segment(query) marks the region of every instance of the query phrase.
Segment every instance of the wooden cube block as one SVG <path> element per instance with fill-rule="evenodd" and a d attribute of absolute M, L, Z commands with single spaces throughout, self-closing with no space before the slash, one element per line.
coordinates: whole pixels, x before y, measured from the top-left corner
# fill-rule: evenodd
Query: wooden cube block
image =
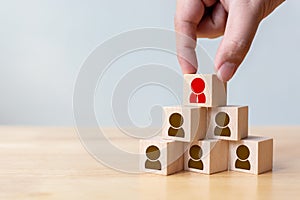
<path fill-rule="evenodd" d="M 207 140 L 195 141 L 189 144 L 186 144 L 184 158 L 184 168 L 186 171 L 190 171 L 202 173 L 207 174 L 211 174 L 228 170 L 228 141 L 211 139 Z"/>
<path fill-rule="evenodd" d="M 140 167 L 141 171 L 165 175 L 169 175 L 183 170 L 183 161 L 184 147 L 182 142 L 178 142 L 170 140 L 163 140 L 158 137 L 146 140 L 140 140 Z"/>
<path fill-rule="evenodd" d="M 187 74 L 185 75 L 184 76 L 184 82 L 183 103 L 184 105 L 201 106 L 208 107 L 223 106 L 227 104 L 227 97 L 226 84 L 219 80 L 215 74 Z"/>
<path fill-rule="evenodd" d="M 199 107 L 164 107 L 164 114 L 163 119 L 165 119 L 163 124 L 162 133 L 162 138 L 185 142 L 190 142 L 194 140 L 197 140 L 205 138 L 207 130 L 207 108 Z"/>
<path fill-rule="evenodd" d="M 229 169 L 235 171 L 250 173 L 255 174 L 260 174 L 272 170 L 273 158 L 273 139 L 261 137 L 250 136 L 242 141 L 237 141 L 229 142 Z"/>
<path fill-rule="evenodd" d="M 222 107 L 218 107 L 210 108 L 208 110 L 208 118 L 209 123 L 208 127 L 207 138 L 212 138 L 226 140 L 237 141 L 247 137 L 248 135 L 248 106 L 226 106 Z"/>

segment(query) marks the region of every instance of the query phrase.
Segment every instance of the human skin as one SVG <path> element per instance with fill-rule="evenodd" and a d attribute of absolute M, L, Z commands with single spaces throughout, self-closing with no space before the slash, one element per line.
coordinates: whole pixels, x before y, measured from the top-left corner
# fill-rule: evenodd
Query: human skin
<path fill-rule="evenodd" d="M 216 54 L 214 62 L 215 66 L 214 67 L 219 79 L 225 82 L 230 80 L 246 56 L 249 50 L 259 25 L 261 21 L 276 9 L 276 8 L 286 0 L 177 0 L 177 5 L 175 18 L 174 20 L 176 32 L 187 36 L 193 40 L 188 40 L 176 39 L 178 60 L 184 74 L 192 74 L 197 72 L 197 60 L 195 50 L 197 38 L 216 38 L 224 35 Z M 187 55 L 189 61 L 185 58 L 179 55 Z"/>

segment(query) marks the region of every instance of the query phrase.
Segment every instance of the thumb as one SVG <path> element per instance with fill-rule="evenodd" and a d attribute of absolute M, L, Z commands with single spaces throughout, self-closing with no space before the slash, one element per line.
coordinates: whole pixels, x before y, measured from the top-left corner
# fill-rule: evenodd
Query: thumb
<path fill-rule="evenodd" d="M 249 50 L 254 37 L 261 19 L 261 15 L 252 5 L 248 5 L 250 1 L 236 1 L 230 5 L 228 9 L 228 17 L 227 24 L 225 30 L 223 39 L 218 49 L 215 60 L 215 68 L 219 79 L 225 82 L 231 79 L 234 74 L 244 59 Z"/>

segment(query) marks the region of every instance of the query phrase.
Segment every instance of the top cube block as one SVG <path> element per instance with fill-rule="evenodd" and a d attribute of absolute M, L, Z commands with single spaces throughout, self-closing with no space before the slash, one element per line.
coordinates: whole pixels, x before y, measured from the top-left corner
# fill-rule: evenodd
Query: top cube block
<path fill-rule="evenodd" d="M 188 74 L 184 75 L 184 81 L 183 104 L 186 105 L 191 106 L 212 107 L 219 106 L 223 106 L 227 104 L 227 85 L 220 80 L 219 80 L 215 74 Z"/>

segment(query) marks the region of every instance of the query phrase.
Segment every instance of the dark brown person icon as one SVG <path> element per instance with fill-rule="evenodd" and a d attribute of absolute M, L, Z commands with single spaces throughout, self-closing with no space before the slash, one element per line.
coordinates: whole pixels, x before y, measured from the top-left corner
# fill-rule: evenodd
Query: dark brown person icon
<path fill-rule="evenodd" d="M 199 170 L 203 170 L 204 166 L 203 167 L 203 163 L 201 159 L 202 155 L 202 150 L 200 146 L 198 145 L 194 145 L 190 148 L 189 153 L 190 157 L 191 157 L 188 162 L 188 167 L 191 168 L 197 169 Z"/>
<path fill-rule="evenodd" d="M 228 126 L 230 119 L 228 114 L 224 112 L 219 112 L 215 117 L 215 121 L 217 126 L 215 127 L 214 131 L 214 135 L 217 136 L 224 136 L 229 137 L 231 136 L 231 132 L 229 127 Z"/>
<path fill-rule="evenodd" d="M 249 148 L 248 147 L 244 145 L 241 145 L 237 148 L 236 153 L 236 154 L 238 158 L 235 163 L 235 167 L 239 169 L 251 170 L 249 169 L 251 168 L 249 160 L 247 160 L 250 154 Z"/>
<path fill-rule="evenodd" d="M 168 136 L 176 137 L 180 137 L 184 138 L 185 136 L 185 134 L 183 128 L 181 127 L 183 124 L 183 118 L 181 114 L 177 113 L 173 113 L 169 118 L 169 122 L 171 126 L 168 130 Z"/>
<path fill-rule="evenodd" d="M 161 170 L 161 163 L 158 159 L 160 156 L 160 152 L 159 148 L 153 145 L 149 146 L 146 150 L 146 155 L 147 159 L 145 163 L 145 167 L 146 169 Z"/>
<path fill-rule="evenodd" d="M 191 83 L 191 87 L 192 93 L 190 95 L 190 103 L 206 103 L 206 97 L 204 93 L 203 92 L 205 88 L 205 83 L 203 79 L 199 78 L 195 78 Z"/>

